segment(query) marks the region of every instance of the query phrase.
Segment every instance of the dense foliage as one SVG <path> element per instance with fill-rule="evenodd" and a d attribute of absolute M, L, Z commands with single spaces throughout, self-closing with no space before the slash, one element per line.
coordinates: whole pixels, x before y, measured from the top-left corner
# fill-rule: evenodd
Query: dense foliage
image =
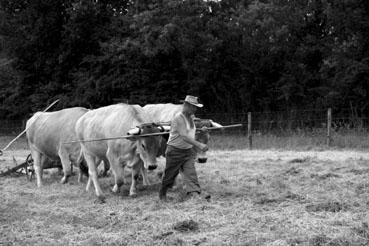
<path fill-rule="evenodd" d="M 17 118 L 44 107 L 55 98 L 62 98 L 58 108 L 78 105 L 93 108 L 121 101 L 140 104 L 166 102 L 177 102 L 187 94 L 198 95 L 206 106 L 207 112 L 226 112 L 231 113 L 293 109 L 313 109 L 325 107 L 342 108 L 350 107 L 361 113 L 369 112 L 369 82 L 369 0 L 228 0 L 214 1 L 192 0 L 104 0 L 100 1 L 46 0 L 0 0 L 0 113 L 0 117 Z"/>

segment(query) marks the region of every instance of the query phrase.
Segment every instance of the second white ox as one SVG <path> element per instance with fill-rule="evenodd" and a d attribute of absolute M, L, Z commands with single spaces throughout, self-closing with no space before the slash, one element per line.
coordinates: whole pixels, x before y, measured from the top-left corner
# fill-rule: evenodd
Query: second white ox
<path fill-rule="evenodd" d="M 97 165 L 99 160 L 109 163 L 115 179 L 115 183 L 112 192 L 118 193 L 120 187 L 124 182 L 124 165 L 132 166 L 132 183 L 130 189 L 130 196 L 136 195 L 136 180 L 138 176 L 135 170 L 140 170 L 134 166 L 139 166 L 142 159 L 145 169 L 155 169 L 157 165 L 156 162 L 156 156 L 159 146 L 159 136 L 151 136 L 149 137 L 134 137 L 127 139 L 124 138 L 104 141 L 82 142 L 81 146 L 83 154 L 88 166 L 89 174 L 89 181 L 86 188 L 88 191 L 91 180 L 94 185 L 96 194 L 100 199 L 104 199 L 103 193 L 98 182 L 97 175 Z M 77 122 L 75 129 L 79 140 L 83 140 L 114 137 L 126 135 L 129 130 L 138 126 L 142 134 L 151 133 L 155 133 L 161 131 L 155 126 L 147 123 L 154 122 L 144 111 L 141 106 L 122 104 L 117 104 L 92 110 L 83 115 Z"/>

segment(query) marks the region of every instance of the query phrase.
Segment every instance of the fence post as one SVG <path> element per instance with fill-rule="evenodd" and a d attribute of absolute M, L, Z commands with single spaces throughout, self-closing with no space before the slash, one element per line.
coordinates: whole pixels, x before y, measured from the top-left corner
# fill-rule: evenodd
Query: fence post
<path fill-rule="evenodd" d="M 28 120 L 24 119 L 22 121 L 22 130 L 26 128 L 26 121 Z"/>
<path fill-rule="evenodd" d="M 249 148 L 251 151 L 252 147 L 252 123 L 251 112 L 248 112 L 248 134 Z"/>
<path fill-rule="evenodd" d="M 328 108 L 327 115 L 327 146 L 329 147 L 331 144 L 331 133 L 332 117 L 332 112 L 331 108 Z"/>

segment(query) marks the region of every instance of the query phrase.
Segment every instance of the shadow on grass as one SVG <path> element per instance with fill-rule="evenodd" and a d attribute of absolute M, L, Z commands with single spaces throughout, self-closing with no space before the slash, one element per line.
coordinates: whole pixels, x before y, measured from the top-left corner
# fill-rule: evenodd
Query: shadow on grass
<path fill-rule="evenodd" d="M 316 179 L 320 180 L 324 180 L 330 178 L 340 178 L 341 176 L 337 174 L 333 173 L 327 173 L 325 174 L 311 174 L 310 177 Z"/>
<path fill-rule="evenodd" d="M 254 204 L 259 205 L 269 205 L 275 203 L 277 204 L 289 201 L 296 201 L 301 202 L 305 201 L 305 198 L 302 196 L 298 194 L 296 194 L 290 191 L 288 191 L 283 194 L 277 195 L 279 196 L 274 196 L 274 197 L 269 194 L 261 193 L 256 195 L 256 197 L 254 201 Z"/>
<path fill-rule="evenodd" d="M 321 235 L 317 235 L 310 238 L 309 238 L 307 246 L 367 246 L 369 242 L 367 239 L 359 238 L 360 239 L 354 238 L 349 238 L 341 237 L 331 238 L 323 234 Z M 302 245 L 300 244 L 295 244 L 291 243 L 290 245 Z M 301 244 L 304 245 L 306 244 Z"/>
<path fill-rule="evenodd" d="M 323 211 L 328 212 L 332 212 L 334 213 L 342 211 L 346 211 L 349 209 L 349 205 L 348 204 L 336 201 L 329 201 L 327 202 L 318 203 L 314 204 L 310 204 L 305 207 L 307 212 L 321 212 Z"/>

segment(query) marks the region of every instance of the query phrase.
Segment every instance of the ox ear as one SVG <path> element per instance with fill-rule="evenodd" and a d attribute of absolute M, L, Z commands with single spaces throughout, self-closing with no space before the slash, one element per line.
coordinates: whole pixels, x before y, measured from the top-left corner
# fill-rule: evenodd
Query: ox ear
<path fill-rule="evenodd" d="M 170 126 L 168 125 L 164 125 L 158 124 L 154 126 L 158 128 L 156 129 L 159 129 L 160 132 L 169 132 L 170 130 Z"/>
<path fill-rule="evenodd" d="M 158 125 L 158 129 L 161 131 L 159 132 L 169 132 L 171 127 L 166 125 L 162 126 L 161 124 L 159 127 Z"/>

